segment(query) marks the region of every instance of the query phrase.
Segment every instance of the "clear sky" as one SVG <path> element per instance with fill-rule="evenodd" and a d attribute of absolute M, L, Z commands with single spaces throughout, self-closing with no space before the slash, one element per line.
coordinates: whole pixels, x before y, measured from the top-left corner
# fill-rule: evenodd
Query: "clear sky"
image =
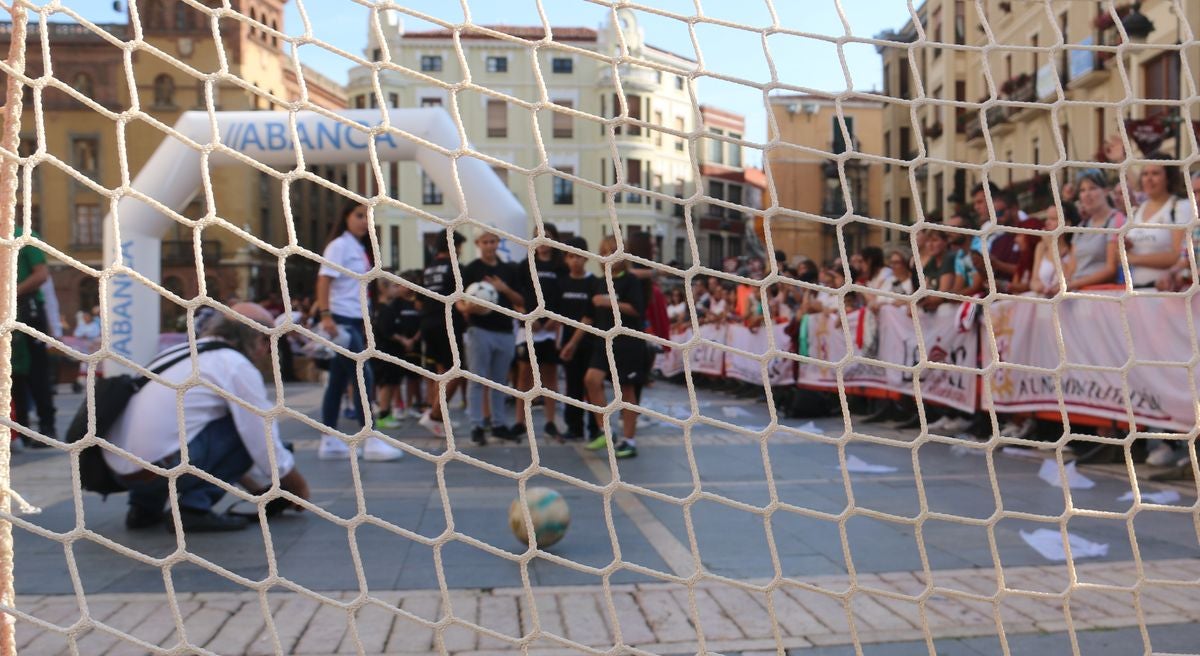
<path fill-rule="evenodd" d="M 665 11 L 694 16 L 699 5 L 707 18 L 737 22 L 757 29 L 771 26 L 770 6 L 774 7 L 780 26 L 813 34 L 867 37 L 902 26 L 910 16 L 910 0 L 679 0 L 641 0 L 641 4 Z M 703 24 L 696 25 L 694 46 L 686 22 L 639 11 L 638 20 L 645 30 L 646 43 L 703 61 L 705 71 L 766 84 L 771 80 L 761 32 Z M 776 34 L 765 39 L 781 83 L 835 92 L 852 87 L 856 90 L 878 89 L 881 85 L 881 63 L 873 45 L 847 44 L 843 49 L 847 71 L 842 70 L 836 45 L 819 39 Z M 302 2 L 316 38 L 347 51 L 361 54 L 366 41 L 369 0 L 290 0 L 285 13 L 286 32 L 299 35 L 303 30 L 299 7 Z M 540 25 L 537 0 L 410 0 L 396 3 L 452 23 L 465 21 L 464 6 L 469 10 L 471 22 L 482 24 Z M 762 90 L 702 76 L 698 83 L 699 101 L 746 115 L 748 139 L 761 142 L 766 140 L 766 112 Z M 542 0 L 541 5 L 551 26 L 600 27 L 611 11 L 599 0 Z M 316 46 L 302 47 L 301 61 L 333 79 L 345 83 L 351 62 Z M 119 14 L 107 0 L 67 0 L 63 3 L 97 22 L 123 22 L 125 1 Z M 408 16 L 403 18 L 406 29 L 414 32 L 436 26 Z M 753 164 L 762 160 L 757 152 L 747 152 L 747 160 Z"/>

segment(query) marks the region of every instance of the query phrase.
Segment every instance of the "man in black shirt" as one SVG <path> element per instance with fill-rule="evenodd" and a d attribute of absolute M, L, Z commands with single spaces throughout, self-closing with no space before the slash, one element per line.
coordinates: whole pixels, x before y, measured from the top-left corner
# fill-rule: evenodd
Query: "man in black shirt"
<path fill-rule="evenodd" d="M 592 299 L 598 292 L 599 280 L 586 269 L 587 257 L 567 252 L 564 259 L 569 271 L 558 279 L 560 291 L 559 313 L 564 317 L 591 326 L 596 309 Z M 563 363 L 566 386 L 566 396 L 582 402 L 587 402 L 587 393 L 584 381 L 590 362 L 596 338 L 585 331 L 564 323 L 561 328 L 559 356 Z M 566 438 L 575 440 L 584 438 L 584 415 L 588 418 L 588 437 L 592 440 L 601 435 L 595 415 L 574 405 L 566 404 L 564 411 L 564 419 L 567 427 Z M 579 236 L 565 242 L 572 247 L 584 251 L 588 250 L 587 241 Z"/>
<path fill-rule="evenodd" d="M 645 301 L 642 281 L 629 272 L 625 261 L 619 260 L 611 264 L 611 276 L 615 298 L 611 296 L 605 282 L 601 280 L 593 300 L 595 311 L 594 326 L 602 331 L 614 328 L 614 307 L 620 314 L 621 327 L 641 331 L 645 309 Z M 636 403 L 637 389 L 644 382 L 646 350 L 643 340 L 630 335 L 620 335 L 612 338 L 613 363 L 618 378 L 612 381 L 615 392 L 620 394 L 623 402 Z M 609 361 L 605 340 L 597 340 L 585 378 L 590 401 L 593 405 L 605 406 L 603 382 L 611 376 L 612 368 Z M 622 410 L 622 438 L 614 447 L 616 458 L 628 458 L 637 456 L 635 439 L 637 415 L 634 410 Z M 617 251 L 616 239 L 609 235 L 601 244 L 600 255 L 606 257 Z M 589 443 L 586 448 L 595 451 L 605 448 L 609 441 L 607 435 L 601 435 Z"/>
<path fill-rule="evenodd" d="M 500 386 L 506 385 L 508 373 L 515 355 L 514 320 L 509 316 L 478 303 L 469 296 L 456 303 L 456 307 L 467 319 L 466 345 L 468 352 L 467 365 L 471 372 Z M 524 313 L 524 298 L 516 289 L 519 285 L 517 273 L 514 267 L 500 260 L 497 254 L 500 239 L 493 233 L 481 229 L 475 241 L 479 257 L 462 269 L 464 289 L 477 282 L 487 282 L 497 291 L 497 305 Z M 483 411 L 484 384 L 471 381 L 468 388 L 469 415 L 472 426 L 471 440 L 478 445 L 486 444 L 485 432 L 489 429 Z M 504 402 L 504 393 L 490 386 L 491 433 L 498 438 L 519 441 L 523 434 L 513 432 L 506 417 L 508 409 Z"/>
<path fill-rule="evenodd" d="M 447 327 L 447 313 L 446 304 L 434 297 L 424 295 L 421 299 L 422 313 L 420 329 L 427 365 L 438 374 L 444 374 L 454 363 L 450 342 L 451 331 Z M 445 296 L 454 292 L 455 281 L 450 251 L 450 240 L 446 234 L 439 234 L 436 240 L 434 261 L 424 270 L 422 278 L 423 287 L 433 293 Z M 431 406 L 420 418 L 418 423 L 439 437 L 444 436 L 444 427 L 440 396 L 436 379 L 429 379 L 426 394 Z M 462 383 L 462 379 L 458 378 L 450 382 L 446 391 L 446 398 L 450 398 Z M 455 254 L 459 253 L 465 238 L 455 231 L 453 235 Z"/>

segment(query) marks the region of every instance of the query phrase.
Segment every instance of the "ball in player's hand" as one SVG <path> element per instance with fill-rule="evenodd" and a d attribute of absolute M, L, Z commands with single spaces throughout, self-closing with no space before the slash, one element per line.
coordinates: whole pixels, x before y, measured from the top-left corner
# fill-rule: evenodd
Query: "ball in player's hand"
<path fill-rule="evenodd" d="M 465 293 L 470 296 L 495 304 L 499 299 L 499 295 L 495 287 L 490 283 L 483 281 L 478 281 L 471 284 L 466 288 Z M 492 311 L 488 308 L 488 312 Z"/>
<path fill-rule="evenodd" d="M 542 487 L 527 488 L 524 499 L 529 511 L 535 533 L 536 544 L 540 548 L 546 548 L 560 541 L 565 534 L 570 522 L 570 513 L 568 505 L 562 495 L 553 489 Z M 510 527 L 516 539 L 524 545 L 528 545 L 528 534 L 522 507 L 522 497 L 517 497 L 510 506 L 509 513 Z"/>

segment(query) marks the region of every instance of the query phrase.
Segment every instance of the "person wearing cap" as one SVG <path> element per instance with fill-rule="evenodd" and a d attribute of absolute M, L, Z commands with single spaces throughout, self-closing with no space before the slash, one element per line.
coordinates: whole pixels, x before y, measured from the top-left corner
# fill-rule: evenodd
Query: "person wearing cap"
<path fill-rule="evenodd" d="M 157 467 L 172 469 L 183 462 L 181 447 L 187 444 L 186 464 L 230 485 L 240 484 L 257 493 L 266 492 L 276 475 L 282 489 L 302 499 L 309 498 L 309 487 L 280 438 L 278 421 L 261 415 L 274 407 L 256 363 L 269 362 L 271 315 L 261 306 L 250 302 L 233 305 L 231 316 L 217 314 L 207 321 L 197 340 L 198 355 L 194 359 L 186 357 L 159 374 L 168 385 L 152 380 L 134 394 L 110 433 L 108 442 Z M 165 523 L 167 531 L 175 531 L 175 523 L 166 512 L 170 491 L 168 479 L 117 453 L 105 450 L 104 459 L 114 474 L 130 490 L 126 526 L 130 530 L 146 529 Z M 246 517 L 213 513 L 213 507 L 226 493 L 221 487 L 191 474 L 177 477 L 175 487 L 180 513 L 180 523 L 185 532 L 233 531 L 247 527 Z M 189 352 L 190 346 L 182 343 L 159 354 L 146 368 L 153 369 Z M 203 384 L 191 385 L 180 395 L 176 388 L 192 377 L 194 371 Z"/>

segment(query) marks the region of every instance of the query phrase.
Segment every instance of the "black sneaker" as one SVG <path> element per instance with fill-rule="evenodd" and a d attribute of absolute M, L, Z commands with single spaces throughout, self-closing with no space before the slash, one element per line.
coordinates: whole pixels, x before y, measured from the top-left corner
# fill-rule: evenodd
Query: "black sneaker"
<path fill-rule="evenodd" d="M 632 458 L 637 456 L 637 451 L 635 446 L 631 445 L 628 441 L 623 440 L 615 446 L 614 450 L 615 458 L 622 459 Z"/>
<path fill-rule="evenodd" d="M 218 515 L 210 511 L 203 513 L 181 509 L 181 522 L 183 530 L 188 533 L 213 532 L 226 532 L 242 530 L 248 526 L 249 522 L 245 517 L 230 515 Z M 167 516 L 165 526 L 169 533 L 175 533 L 175 522 Z"/>
<path fill-rule="evenodd" d="M 161 511 L 156 513 L 139 506 L 130 505 L 125 518 L 125 525 L 128 530 L 140 530 L 154 527 L 163 521 L 165 515 Z"/>
<path fill-rule="evenodd" d="M 471 435 L 471 441 L 478 446 L 483 446 L 487 444 L 487 441 L 485 435 L 485 430 L 481 427 L 472 428 Z"/>
<path fill-rule="evenodd" d="M 548 421 L 543 428 L 543 432 L 548 439 L 552 439 L 560 443 L 564 441 L 564 437 L 560 432 L 556 424 L 552 421 Z"/>
<path fill-rule="evenodd" d="M 515 443 L 520 443 L 523 439 L 527 431 L 525 424 L 516 424 L 510 427 L 504 427 L 502 426 L 493 428 L 492 435 L 496 438 Z"/>

